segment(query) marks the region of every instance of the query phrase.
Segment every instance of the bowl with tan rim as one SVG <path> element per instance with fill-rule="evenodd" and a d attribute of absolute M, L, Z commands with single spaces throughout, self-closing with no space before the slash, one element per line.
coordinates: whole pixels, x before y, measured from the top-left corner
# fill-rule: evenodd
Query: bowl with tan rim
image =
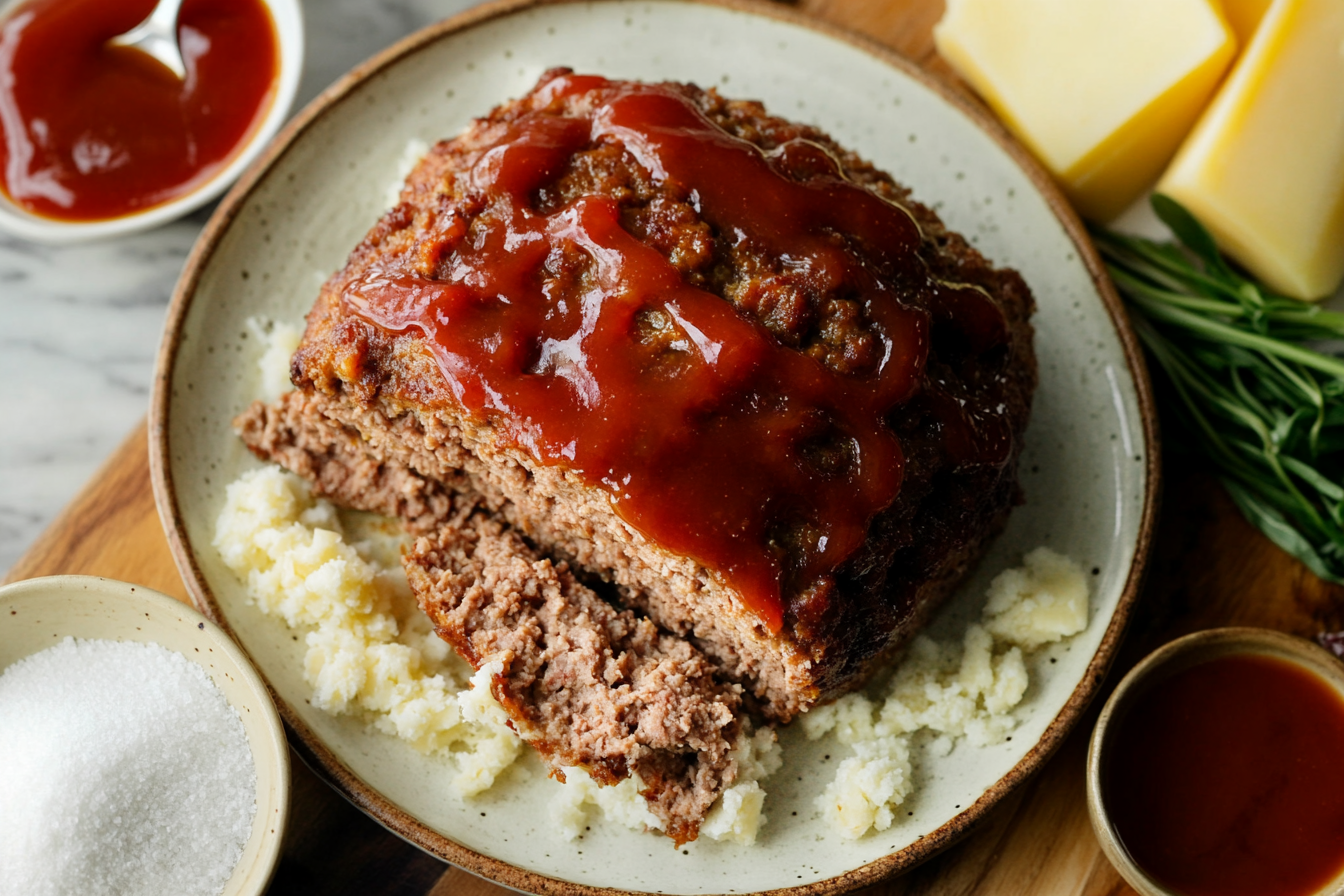
<path fill-rule="evenodd" d="M 142 586 L 97 577 L 68 575 L 28 579 L 0 588 L 0 672 L 21 659 L 57 644 L 67 637 L 153 643 L 178 653 L 199 666 L 238 714 L 249 744 L 256 772 L 256 812 L 242 854 L 220 896 L 255 896 L 265 891 L 275 871 L 288 815 L 290 784 L 289 751 L 285 733 L 271 695 L 244 652 L 218 626 L 182 602 Z"/>
<path fill-rule="evenodd" d="M 1234 656 L 1266 657 L 1287 663 L 1329 687 L 1344 704 L 1344 663 L 1313 642 L 1277 631 L 1245 627 L 1229 627 L 1196 632 L 1170 642 L 1147 656 L 1122 679 L 1106 702 L 1091 736 L 1087 764 L 1087 797 L 1089 818 L 1104 853 L 1130 886 L 1145 896 L 1181 896 L 1138 863 L 1126 846 L 1107 805 L 1106 782 L 1120 727 L 1139 699 L 1181 673 L 1211 661 Z M 1344 870 L 1332 880 L 1312 892 L 1310 896 L 1344 896 Z"/>

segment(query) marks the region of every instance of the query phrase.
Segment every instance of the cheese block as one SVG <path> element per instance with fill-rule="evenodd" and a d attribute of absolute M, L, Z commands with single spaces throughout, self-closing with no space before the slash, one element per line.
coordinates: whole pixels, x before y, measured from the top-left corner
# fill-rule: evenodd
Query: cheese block
<path fill-rule="evenodd" d="M 1082 215 L 1103 222 L 1117 215 L 1155 181 L 1201 111 L 1235 53 L 1236 42 L 1215 0 L 949 0 L 945 15 L 933 32 L 939 52 L 1053 173 Z"/>
<path fill-rule="evenodd" d="M 1230 76 L 1159 184 L 1159 189 L 1186 205 L 1212 232 L 1222 248 L 1277 291 L 1301 299 L 1319 299 L 1331 293 L 1344 275 L 1344 0 L 1275 0 Z"/>

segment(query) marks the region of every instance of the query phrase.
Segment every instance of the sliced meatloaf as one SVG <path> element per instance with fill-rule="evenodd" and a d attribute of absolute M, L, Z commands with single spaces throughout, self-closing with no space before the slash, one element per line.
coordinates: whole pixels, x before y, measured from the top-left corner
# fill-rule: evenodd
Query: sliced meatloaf
<path fill-rule="evenodd" d="M 291 369 L 295 392 L 242 413 L 235 425 L 252 451 L 302 474 L 338 503 L 397 516 L 420 538 L 405 561 L 414 589 L 443 636 L 473 664 L 505 658 L 494 689 L 521 733 L 558 767 L 580 764 L 605 781 L 636 770 L 675 837 L 686 839 L 734 771 L 728 755 L 744 704 L 782 722 L 854 686 L 926 621 L 1018 501 L 1016 469 L 1036 378 L 1029 291 L 1016 271 L 994 267 L 893 180 L 819 131 L 690 85 L 616 82 L 553 70 L 530 92 L 434 147 L 408 178 L 398 205 L 388 211 L 320 292 Z"/>
<path fill-rule="evenodd" d="M 564 562 L 554 566 L 493 514 L 477 511 L 419 540 L 405 562 L 410 581 L 439 633 L 475 666 L 497 661 L 501 664 L 493 688 L 520 735 L 543 750 L 562 778 L 566 767 L 583 767 L 599 784 L 614 785 L 634 771 L 645 784 L 648 804 L 678 843 L 695 838 L 698 823 L 737 770 L 731 752 L 739 734 L 739 687 L 716 680 L 712 664 L 688 641 L 661 631 L 646 617 L 612 606 L 574 579 Z"/>

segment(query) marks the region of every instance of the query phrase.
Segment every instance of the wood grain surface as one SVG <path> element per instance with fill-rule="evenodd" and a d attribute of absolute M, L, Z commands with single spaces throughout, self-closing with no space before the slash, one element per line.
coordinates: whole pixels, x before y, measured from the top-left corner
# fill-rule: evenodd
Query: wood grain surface
<path fill-rule="evenodd" d="M 1264 626 L 1304 636 L 1344 628 L 1344 589 L 1323 583 L 1245 524 L 1217 483 L 1199 471 L 1197 462 L 1169 455 L 1165 462 L 1167 488 L 1148 580 L 1124 647 L 1108 679 L 1111 684 L 1149 650 L 1170 639 L 1195 630 L 1231 624 Z M 1132 893 L 1102 855 L 1088 823 L 1084 795 L 1086 741 L 1105 691 L 1043 771 L 1001 802 L 966 839 L 908 874 L 859 892 L 895 896 L 989 896 L 993 894 L 1084 896 Z M 442 863 L 387 832 L 337 795 L 295 756 L 291 823 L 271 894 L 392 894 L 493 896 L 510 892 Z M 139 583 L 186 601 L 186 590 L 172 561 L 151 495 L 145 427 L 141 424 L 7 576 L 6 581 L 62 573 L 100 575 Z M 932 48 L 931 28 L 943 11 L 940 0 L 802 0 L 800 10 L 883 41 L 940 76 L 956 82 Z"/>

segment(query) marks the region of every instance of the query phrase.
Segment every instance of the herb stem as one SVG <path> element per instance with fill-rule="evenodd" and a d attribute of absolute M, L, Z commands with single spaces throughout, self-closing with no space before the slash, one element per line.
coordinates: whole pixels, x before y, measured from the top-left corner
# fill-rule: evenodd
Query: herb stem
<path fill-rule="evenodd" d="M 1163 372 L 1168 389 L 1158 395 L 1164 412 L 1175 424 L 1168 442 L 1196 449 L 1210 460 L 1244 517 L 1323 579 L 1344 583 L 1344 359 L 1313 347 L 1344 338 L 1344 315 L 1280 296 L 1233 270 L 1221 257 L 1210 235 L 1189 212 L 1167 197 L 1153 196 L 1154 209 L 1177 237 L 1179 246 L 1101 231 L 1095 234 L 1102 256 L 1131 313 L 1135 331 L 1151 360 Z"/>
<path fill-rule="evenodd" d="M 1290 359 L 1338 378 L 1344 378 L 1344 361 L 1298 345 L 1244 330 L 1220 321 L 1153 300 L 1139 293 L 1133 293 L 1128 296 L 1133 303 L 1142 307 L 1151 317 L 1184 327 L 1207 338 L 1260 351 L 1266 355 Z"/>

